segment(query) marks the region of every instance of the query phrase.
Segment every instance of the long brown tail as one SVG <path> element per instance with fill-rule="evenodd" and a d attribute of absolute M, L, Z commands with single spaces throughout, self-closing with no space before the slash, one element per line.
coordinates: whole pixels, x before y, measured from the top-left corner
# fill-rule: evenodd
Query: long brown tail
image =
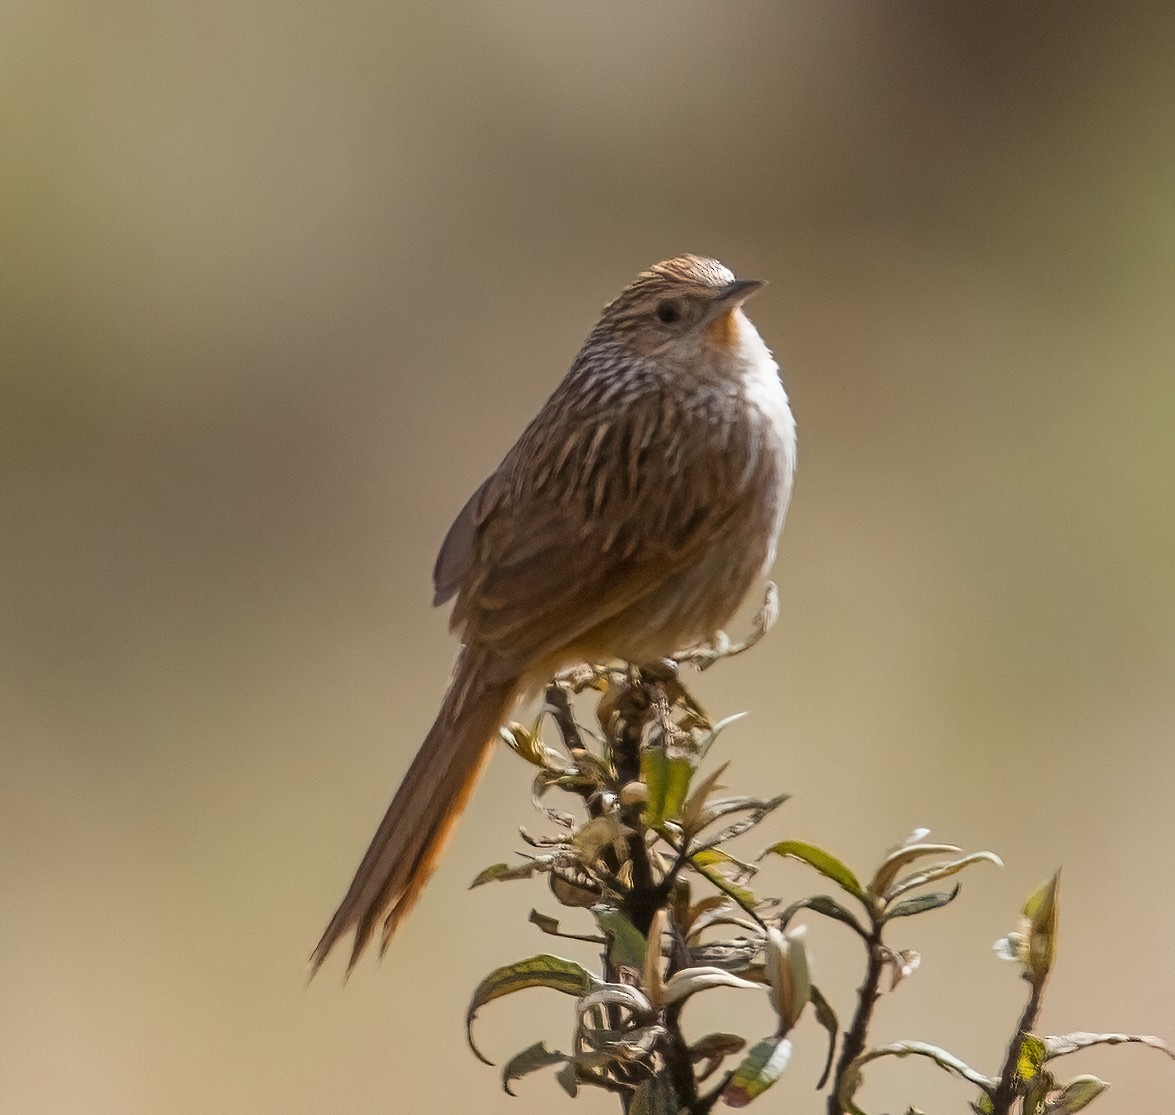
<path fill-rule="evenodd" d="M 420 895 L 481 773 L 496 734 L 517 694 L 518 682 L 484 684 L 477 678 L 478 666 L 467 651 L 461 656 L 437 719 L 424 740 L 364 856 L 347 893 L 310 958 L 312 975 L 341 938 L 354 928 L 354 939 L 347 972 L 351 972 L 382 918 L 381 955 L 398 926 Z"/>

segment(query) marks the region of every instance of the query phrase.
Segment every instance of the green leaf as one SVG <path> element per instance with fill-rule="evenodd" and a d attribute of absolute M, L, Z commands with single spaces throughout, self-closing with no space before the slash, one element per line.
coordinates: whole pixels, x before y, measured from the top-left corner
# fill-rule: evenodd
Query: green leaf
<path fill-rule="evenodd" d="M 757 904 L 756 896 L 749 888 L 733 882 L 720 873 L 713 864 L 726 861 L 730 858 L 712 849 L 704 849 L 689 856 L 689 863 L 695 870 L 746 911 L 753 912 Z"/>
<path fill-rule="evenodd" d="M 517 1054 L 506 1063 L 502 1072 L 502 1082 L 504 1091 L 511 1096 L 517 1095 L 510 1087 L 511 1082 L 540 1069 L 567 1061 L 567 1056 L 560 1052 L 547 1050 L 545 1043 L 540 1041 Z"/>
<path fill-rule="evenodd" d="M 739 859 L 726 852 L 714 847 L 704 847 L 690 853 L 690 860 L 696 866 L 712 866 L 722 864 L 731 864 L 737 869 L 737 874 L 748 877 L 757 873 L 758 868 Z"/>
<path fill-rule="evenodd" d="M 1058 1093 L 1046 1102 L 1043 1109 L 1045 1115 L 1072 1115 L 1086 1107 L 1109 1087 L 1108 1083 L 1090 1075 L 1082 1075 L 1065 1084 Z"/>
<path fill-rule="evenodd" d="M 1044 1041 L 1035 1035 L 1030 1033 L 1023 1036 L 1017 1059 L 1016 1074 L 1021 1080 L 1026 1082 L 1034 1080 L 1040 1072 L 1047 1060 L 1047 1049 Z"/>
<path fill-rule="evenodd" d="M 769 1088 L 782 1074 L 791 1056 L 792 1044 L 789 1039 L 774 1036 L 762 1040 L 753 1047 L 734 1073 L 723 1092 L 722 1097 L 726 1104 L 733 1107 L 744 1107 Z"/>
<path fill-rule="evenodd" d="M 1047 1097 L 1055 1088 L 1055 1081 L 1051 1073 L 1043 1071 L 1034 1077 L 1022 1082 L 1020 1086 L 1023 1093 L 1021 1115 L 1042 1115 L 1044 1105 Z"/>
<path fill-rule="evenodd" d="M 827 1058 L 820 1078 L 816 1086 L 818 1090 L 822 1089 L 827 1082 L 832 1068 L 839 1031 L 839 1023 L 835 1011 L 820 991 L 817 986 L 813 984 L 810 989 L 810 996 L 815 1012 L 817 1020 L 826 1031 L 829 1038 L 829 1045 Z"/>
<path fill-rule="evenodd" d="M 899 917 L 912 916 L 926 912 L 946 906 L 956 898 L 961 888 L 957 884 L 950 892 L 932 892 L 906 900 L 886 909 L 883 920 L 888 921 Z"/>
<path fill-rule="evenodd" d="M 796 840 L 789 840 L 772 845 L 759 858 L 772 854 L 796 859 L 808 864 L 853 896 L 862 901 L 867 901 L 867 896 L 853 872 L 841 861 L 827 851 L 807 842 Z"/>
<path fill-rule="evenodd" d="M 648 799 L 645 806 L 644 823 L 647 827 L 656 828 L 668 820 L 675 820 L 680 816 L 696 766 L 696 758 L 676 755 L 670 757 L 662 747 L 648 747 L 642 749 L 640 759 L 642 780 L 648 787 Z"/>
<path fill-rule="evenodd" d="M 780 918 L 781 927 L 786 928 L 796 913 L 803 909 L 809 909 L 847 925 L 863 938 L 868 936 L 867 932 L 860 924 L 854 915 L 828 895 L 817 895 L 794 902 L 785 909 Z"/>
<path fill-rule="evenodd" d="M 1052 878 L 1041 886 L 1026 900 L 1022 913 L 1027 941 L 1026 969 L 1034 986 L 1039 988 L 1047 978 L 1055 958 L 1056 940 L 1059 910 L 1059 892 L 1060 872 L 1059 868 Z"/>
<path fill-rule="evenodd" d="M 553 770 L 562 770 L 566 768 L 566 763 L 559 754 L 546 746 L 535 732 L 518 723 L 511 723 L 498 729 L 500 736 L 513 751 L 532 765 Z"/>
<path fill-rule="evenodd" d="M 667 1080 L 659 1075 L 642 1081 L 634 1093 L 628 1109 L 629 1115 L 677 1115 L 679 1108 L 675 1092 Z"/>
<path fill-rule="evenodd" d="M 642 967 L 647 946 L 646 939 L 633 925 L 627 916 L 619 910 L 610 908 L 597 908 L 592 911 L 597 923 L 609 940 L 608 956 L 614 965 L 640 971 Z"/>
<path fill-rule="evenodd" d="M 474 992 L 467 1012 L 466 1025 L 468 1042 L 475 1055 L 486 1064 L 494 1063 L 483 1056 L 473 1040 L 472 1027 L 478 1011 L 489 1002 L 523 989 L 534 987 L 546 987 L 578 998 L 585 995 L 600 982 L 579 964 L 548 954 L 540 954 L 497 969 L 482 980 Z"/>

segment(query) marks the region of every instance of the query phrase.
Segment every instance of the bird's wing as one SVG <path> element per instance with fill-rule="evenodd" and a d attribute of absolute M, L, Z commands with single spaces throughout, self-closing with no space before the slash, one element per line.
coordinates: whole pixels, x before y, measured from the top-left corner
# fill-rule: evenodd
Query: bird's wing
<path fill-rule="evenodd" d="M 461 576 L 453 621 L 467 639 L 492 651 L 507 672 L 542 666 L 586 633 L 624 611 L 689 566 L 738 527 L 746 512 L 747 492 L 778 483 L 776 455 L 766 443 L 769 428 L 731 398 L 693 399 L 688 409 L 663 396 L 641 398 L 635 405 L 577 422 L 569 439 L 556 443 L 544 429 L 532 427 L 455 522 L 438 563 L 438 594 Z"/>

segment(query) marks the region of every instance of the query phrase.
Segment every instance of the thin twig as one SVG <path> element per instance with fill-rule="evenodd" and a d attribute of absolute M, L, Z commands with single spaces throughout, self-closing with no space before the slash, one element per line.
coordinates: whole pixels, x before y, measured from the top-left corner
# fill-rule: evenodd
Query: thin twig
<path fill-rule="evenodd" d="M 1017 1031 L 1009 1046 L 996 1089 L 992 1097 L 992 1115 L 1009 1115 L 1013 1104 L 1019 1096 L 1022 1084 L 1018 1069 L 1025 1040 L 1034 1030 L 1041 1006 L 1043 994 L 1043 981 L 1032 982 L 1032 990 L 1018 1024 Z"/>
<path fill-rule="evenodd" d="M 571 753 L 586 750 L 579 727 L 574 717 L 567 689 L 560 684 L 553 684 L 547 687 L 545 695 L 545 703 L 562 737 L 565 748 Z"/>
<path fill-rule="evenodd" d="M 828 1115 L 841 1115 L 842 1109 L 838 1099 L 843 1078 L 851 1065 L 864 1050 L 866 1038 L 874 1007 L 880 996 L 880 982 L 885 966 L 886 949 L 882 942 L 883 925 L 875 921 L 868 937 L 868 963 L 864 980 L 858 991 L 858 1002 L 850 1028 L 846 1031 L 827 1105 Z"/>

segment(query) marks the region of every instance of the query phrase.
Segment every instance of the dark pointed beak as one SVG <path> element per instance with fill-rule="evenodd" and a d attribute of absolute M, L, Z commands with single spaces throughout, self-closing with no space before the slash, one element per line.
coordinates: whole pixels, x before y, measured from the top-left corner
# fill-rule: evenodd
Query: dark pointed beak
<path fill-rule="evenodd" d="M 766 284 L 765 280 L 748 279 L 746 280 L 737 280 L 729 284 L 726 288 L 716 299 L 716 305 L 720 307 L 730 309 L 739 307 Z"/>

